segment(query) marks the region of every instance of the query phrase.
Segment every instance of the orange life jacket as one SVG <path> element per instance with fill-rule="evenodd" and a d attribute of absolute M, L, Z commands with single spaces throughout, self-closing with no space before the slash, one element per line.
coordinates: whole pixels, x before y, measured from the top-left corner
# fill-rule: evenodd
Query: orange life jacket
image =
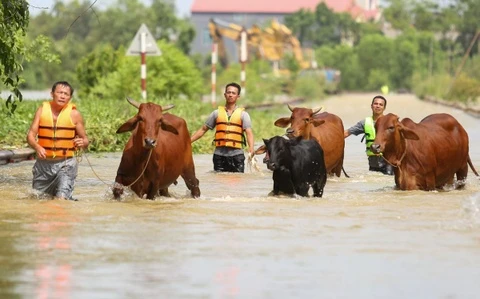
<path fill-rule="evenodd" d="M 242 145 L 246 144 L 244 135 L 243 134 L 243 130 L 241 116 L 243 110 L 244 112 L 244 108 L 236 108 L 232 114 L 229 118 L 226 110 L 224 106 L 218 106 L 218 116 L 216 122 L 216 129 L 214 142 L 216 146 L 224 146 L 242 149 Z"/>
<path fill-rule="evenodd" d="M 53 122 L 53 116 L 51 108 L 51 102 L 44 102 L 40 119 L 38 134 L 37 136 L 38 142 L 46 151 L 47 158 L 51 158 L 62 157 L 62 158 L 73 157 L 75 149 L 73 140 L 76 132 L 75 128 L 76 128 L 70 116 L 72 109 L 76 109 L 75 105 L 70 103 L 65 106 L 59 114 L 56 123 Z"/>

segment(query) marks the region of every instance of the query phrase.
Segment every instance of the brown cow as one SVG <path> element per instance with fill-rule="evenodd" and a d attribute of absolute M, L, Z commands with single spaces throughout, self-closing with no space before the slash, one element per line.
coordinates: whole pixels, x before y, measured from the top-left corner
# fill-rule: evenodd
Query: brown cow
<path fill-rule="evenodd" d="M 138 108 L 138 113 L 119 127 L 116 133 L 133 132 L 125 147 L 117 173 L 113 190 L 114 197 L 118 199 L 123 192 L 123 186 L 129 186 L 141 199 L 145 194 L 147 199 L 154 199 L 155 195 L 169 196 L 168 188 L 172 183 L 176 184 L 177 178 L 181 175 L 193 197 L 200 197 L 199 182 L 195 175 L 195 170 L 189 133 L 185 120 L 169 113 L 164 114 L 161 112 L 171 109 L 173 105 L 162 107 L 153 103 L 145 103 L 139 104 L 127 97 L 128 102 Z"/>
<path fill-rule="evenodd" d="M 397 115 L 389 113 L 377 120 L 375 124 L 376 136 L 375 140 L 371 147 L 375 153 L 381 153 L 386 161 L 394 166 L 395 182 L 398 189 L 405 190 L 431 190 L 440 189 L 449 184 L 454 184 L 454 174 L 457 180 L 457 189 L 464 186 L 468 171 L 469 164 L 473 172 L 478 176 L 469 156 L 469 143 L 468 134 L 455 118 L 448 114 L 433 114 L 426 117 L 417 124 L 407 117 L 400 122 Z"/>
<path fill-rule="evenodd" d="M 291 125 L 287 130 L 288 137 L 296 137 L 301 136 L 307 140 L 313 138 L 319 143 L 323 150 L 327 172 L 330 176 L 334 174 L 339 177 L 343 168 L 345 140 L 344 137 L 344 128 L 342 120 L 336 115 L 327 112 L 319 113 L 323 107 L 314 109 L 294 107 L 288 106 L 292 113 L 290 117 L 280 118 L 274 122 L 275 126 L 285 128 Z"/>

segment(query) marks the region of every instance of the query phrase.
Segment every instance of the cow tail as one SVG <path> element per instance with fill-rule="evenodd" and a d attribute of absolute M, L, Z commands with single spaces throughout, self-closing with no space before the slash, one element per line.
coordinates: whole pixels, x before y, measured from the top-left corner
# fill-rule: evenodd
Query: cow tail
<path fill-rule="evenodd" d="M 470 167 L 476 176 L 480 176 L 479 175 L 478 173 L 474 167 L 470 158 L 470 156 L 468 156 L 468 160 L 467 160 Z"/>
<path fill-rule="evenodd" d="M 342 165 L 342 170 L 345 176 L 345 177 L 350 178 L 350 177 L 346 172 L 344 169 L 344 168 Z"/>

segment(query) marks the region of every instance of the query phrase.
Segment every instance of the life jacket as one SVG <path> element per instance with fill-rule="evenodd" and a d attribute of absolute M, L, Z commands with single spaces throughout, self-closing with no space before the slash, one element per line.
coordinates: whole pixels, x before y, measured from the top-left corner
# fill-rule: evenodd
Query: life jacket
<path fill-rule="evenodd" d="M 373 152 L 370 148 L 370 147 L 373 143 L 375 139 L 375 132 L 374 121 L 372 117 L 366 117 L 365 122 L 364 128 L 366 139 L 366 152 L 367 156 L 374 156 L 378 155 Z"/>
<path fill-rule="evenodd" d="M 216 122 L 216 129 L 214 142 L 215 146 L 223 146 L 237 148 L 242 148 L 242 145 L 245 145 L 245 138 L 243 134 L 243 129 L 242 124 L 241 115 L 245 108 L 236 108 L 232 114 L 229 118 L 226 110 L 224 106 L 218 106 L 218 116 Z"/>
<path fill-rule="evenodd" d="M 65 106 L 59 114 L 55 125 L 53 122 L 53 115 L 51 109 L 51 102 L 44 102 L 40 119 L 38 132 L 37 136 L 39 145 L 45 148 L 47 158 L 55 158 L 60 157 L 62 158 L 73 157 L 75 149 L 73 140 L 76 132 L 75 128 L 76 128 L 70 116 L 72 109 L 76 109 L 75 105 L 70 103 Z"/>

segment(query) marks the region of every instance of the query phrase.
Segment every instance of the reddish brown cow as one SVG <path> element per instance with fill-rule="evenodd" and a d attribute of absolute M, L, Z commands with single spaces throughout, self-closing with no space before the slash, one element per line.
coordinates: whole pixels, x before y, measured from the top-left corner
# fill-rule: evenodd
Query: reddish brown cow
<path fill-rule="evenodd" d="M 138 113 L 119 127 L 116 133 L 121 133 L 129 131 L 133 132 L 125 147 L 118 170 L 113 191 L 115 198 L 119 198 L 123 191 L 123 186 L 129 186 L 141 199 L 145 194 L 147 199 L 154 199 L 155 195 L 169 196 L 168 188 L 172 183 L 176 183 L 177 177 L 182 176 L 193 197 L 200 197 L 199 182 L 195 175 L 195 169 L 189 133 L 185 120 L 169 113 L 164 114 L 161 112 L 171 109 L 173 105 L 162 107 L 153 103 L 145 103 L 139 104 L 127 97 L 128 102 L 138 108 Z"/>
<path fill-rule="evenodd" d="M 327 172 L 330 176 L 334 174 L 338 177 L 340 176 L 343 166 L 345 141 L 344 136 L 344 128 L 342 120 L 336 115 L 327 112 L 319 113 L 322 107 L 315 109 L 292 107 L 289 104 L 288 107 L 292 113 L 290 117 L 280 118 L 273 123 L 279 127 L 285 128 L 291 125 L 287 130 L 288 137 L 296 137 L 301 136 L 307 140 L 313 138 L 319 143 L 323 150 Z"/>
<path fill-rule="evenodd" d="M 395 184 L 400 190 L 433 190 L 442 188 L 448 184 L 453 184 L 455 174 L 457 181 L 456 187 L 460 189 L 464 186 L 469 164 L 473 172 L 478 176 L 469 156 L 469 143 L 468 134 L 455 118 L 447 114 L 433 114 L 426 117 L 417 124 L 407 117 L 400 122 L 398 116 L 390 113 L 378 119 L 375 124 L 376 136 L 375 140 L 371 147 L 374 152 L 383 154 L 386 161 L 394 166 Z"/>

